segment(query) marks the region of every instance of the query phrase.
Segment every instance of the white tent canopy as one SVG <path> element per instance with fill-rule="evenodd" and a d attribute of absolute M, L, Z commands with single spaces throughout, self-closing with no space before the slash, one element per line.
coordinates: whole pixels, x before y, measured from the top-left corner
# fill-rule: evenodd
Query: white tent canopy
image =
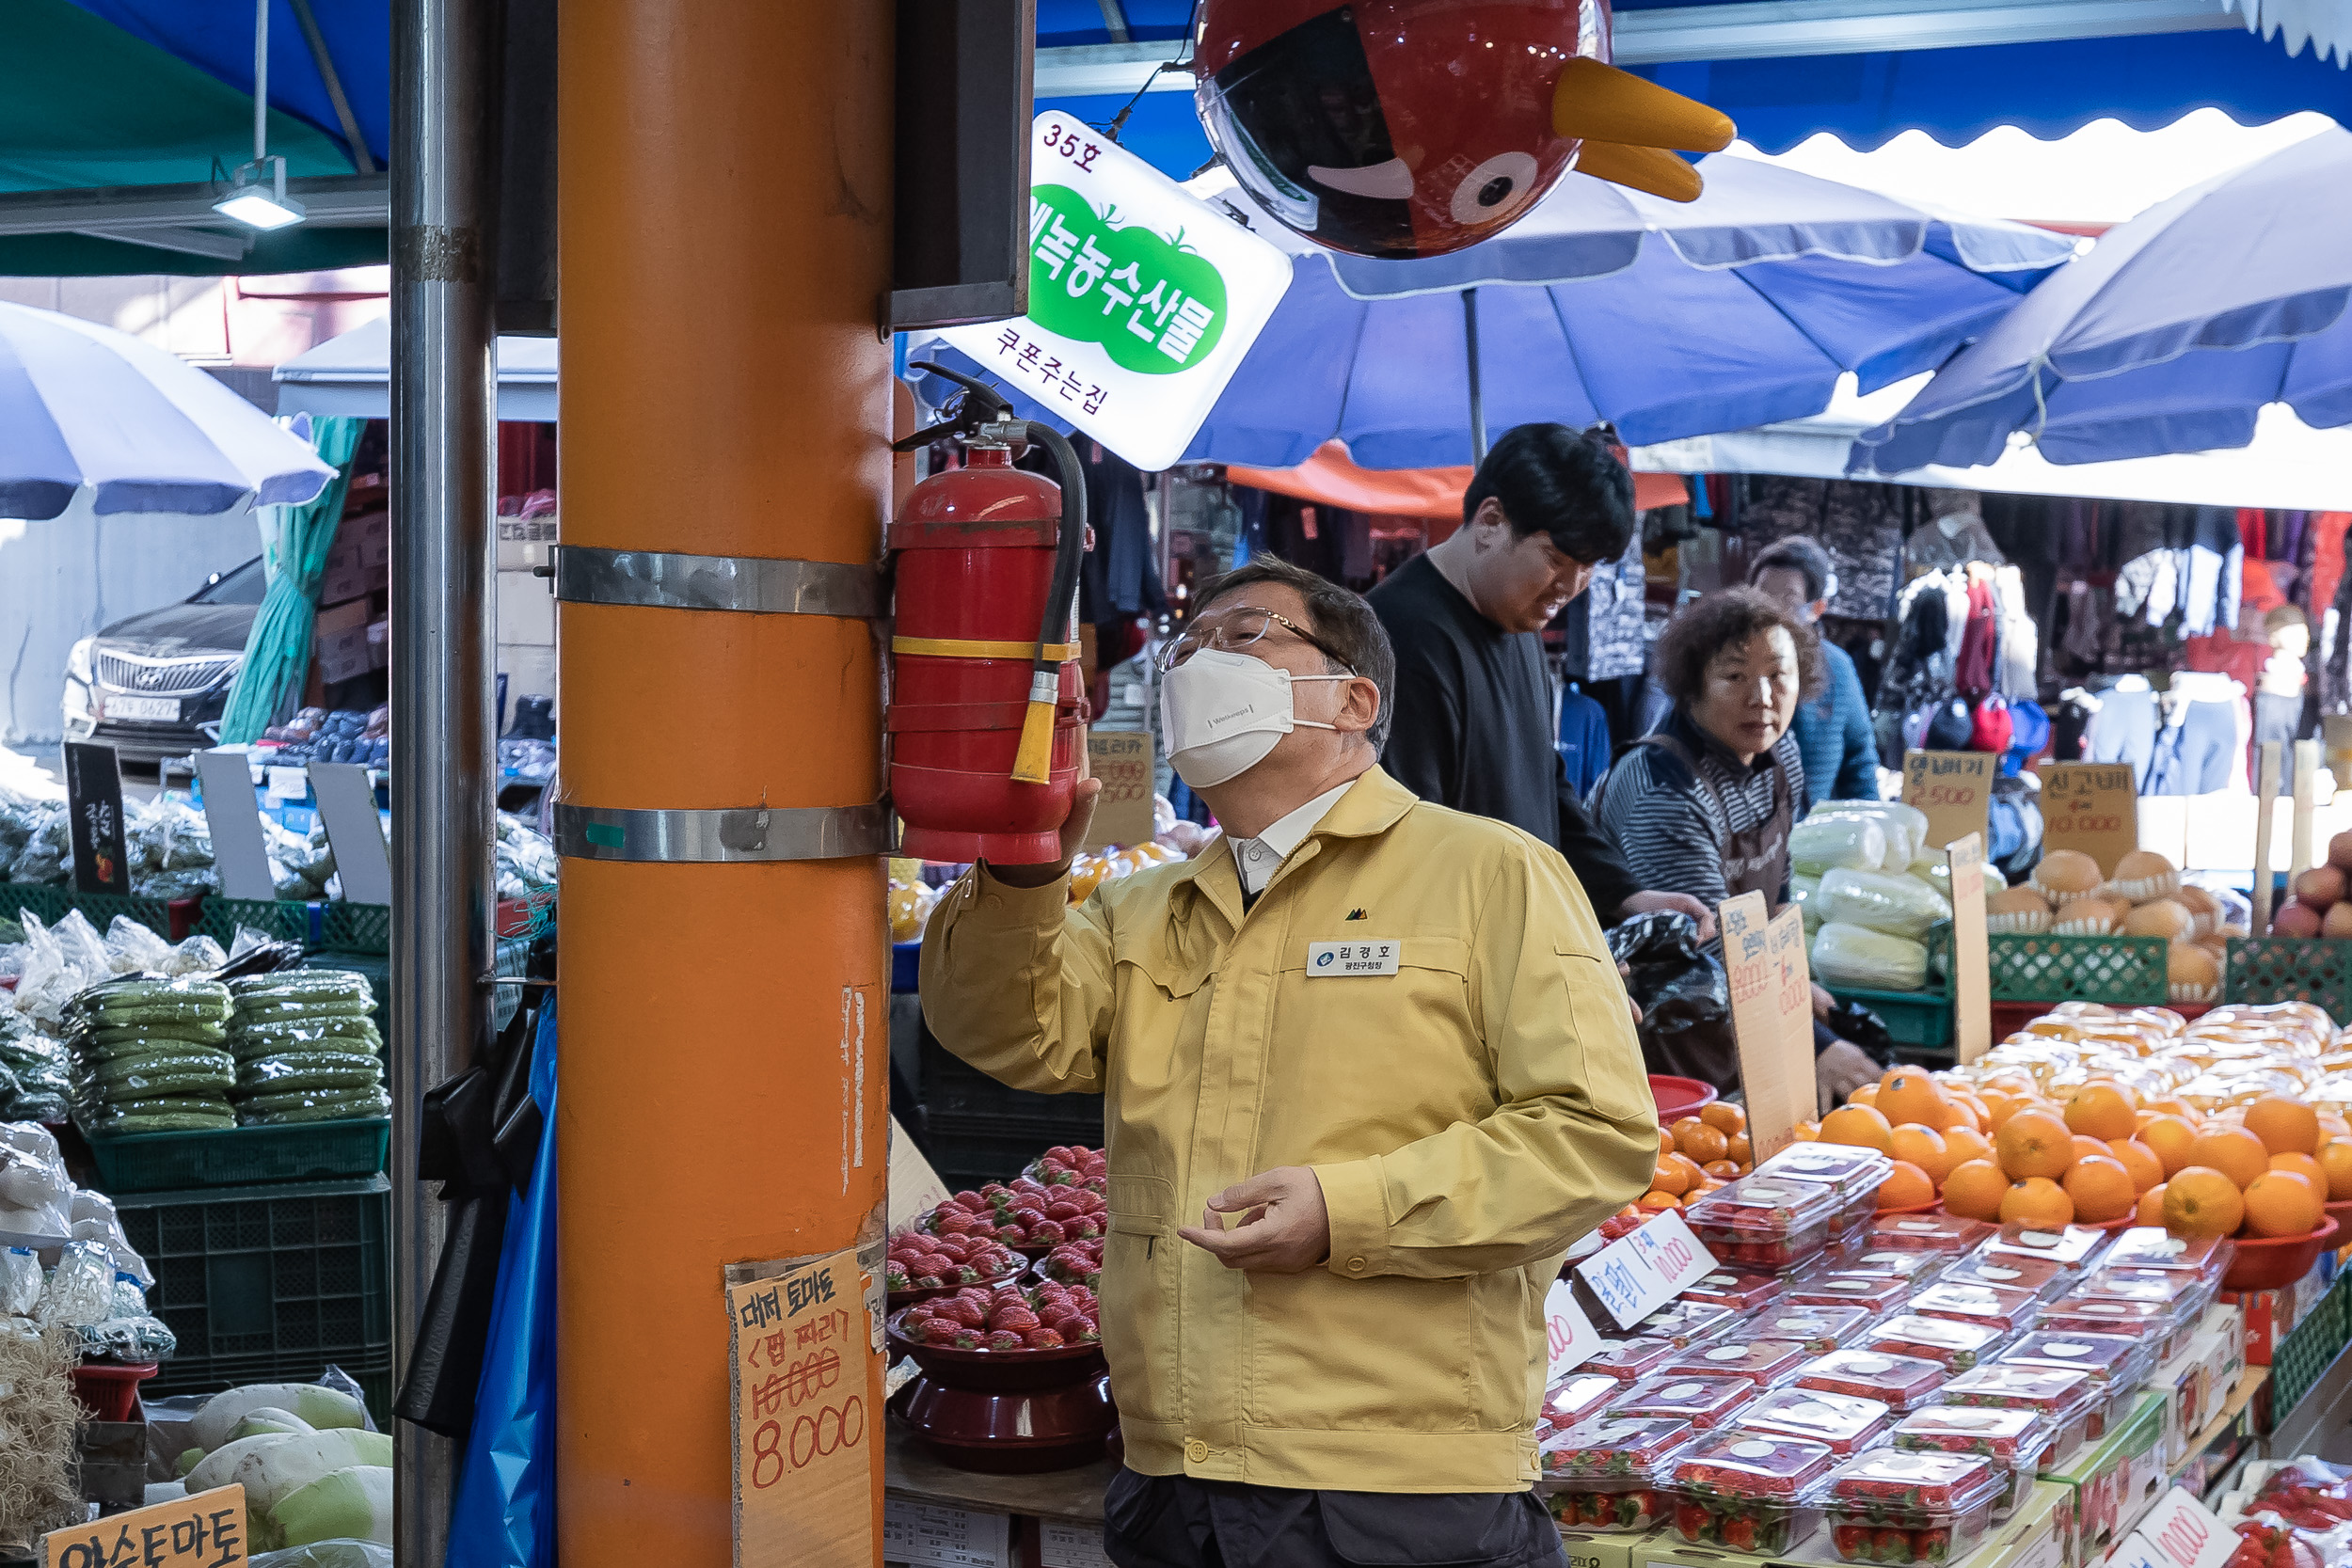
<path fill-rule="evenodd" d="M 389 317 L 380 319 L 327 341 L 277 367 L 272 374 L 278 385 L 278 412 L 388 418 L 390 345 Z M 497 339 L 498 416 L 501 420 L 551 422 L 557 419 L 557 341 L 550 337 L 501 336 Z"/>

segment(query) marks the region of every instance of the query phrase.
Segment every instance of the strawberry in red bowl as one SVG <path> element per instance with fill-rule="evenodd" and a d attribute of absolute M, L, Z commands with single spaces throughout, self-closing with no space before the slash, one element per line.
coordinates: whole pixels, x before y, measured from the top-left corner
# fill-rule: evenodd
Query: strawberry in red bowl
<path fill-rule="evenodd" d="M 911 1306 L 891 1316 L 886 1324 L 891 1357 L 912 1356 L 928 1376 L 946 1386 L 977 1388 L 1035 1388 L 1078 1382 L 1103 1372 L 1098 1304 L 1090 1288 L 1048 1282 L 1025 1291 L 1008 1285 L 965 1288 L 951 1295 Z"/>
<path fill-rule="evenodd" d="M 889 1239 L 884 1272 L 889 1305 L 892 1309 L 954 1293 L 961 1288 L 1009 1283 L 1026 1263 L 1022 1255 L 992 1238 L 971 1233 L 929 1234 L 911 1230 Z"/>

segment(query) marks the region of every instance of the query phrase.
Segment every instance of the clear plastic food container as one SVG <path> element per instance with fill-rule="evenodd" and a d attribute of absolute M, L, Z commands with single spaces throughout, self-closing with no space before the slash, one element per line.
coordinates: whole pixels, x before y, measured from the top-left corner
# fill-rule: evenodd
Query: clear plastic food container
<path fill-rule="evenodd" d="M 1994 1519 L 2004 1518 L 2023 1501 L 2058 1434 L 2058 1427 L 2043 1413 L 2025 1408 L 1993 1408 L 1948 1404 L 1915 1411 L 1895 1423 L 1889 1441 L 1898 1449 L 1979 1456 L 2009 1470 L 2010 1488 L 1993 1503 Z"/>
<path fill-rule="evenodd" d="M 1725 1307 L 1702 1301 L 1677 1299 L 1636 1323 L 1627 1331 L 1629 1335 L 1666 1339 L 1681 1348 L 1708 1339 L 1738 1323 L 1738 1314 Z"/>
<path fill-rule="evenodd" d="M 1761 1388 L 1783 1382 L 1815 1354 L 1798 1339 L 1740 1337 L 1693 1346 L 1661 1370 L 1661 1376 L 1693 1375 L 1735 1377 Z"/>
<path fill-rule="evenodd" d="M 2106 1240 L 2106 1231 L 2077 1225 L 2047 1229 L 2011 1221 L 2001 1227 L 2000 1233 L 1982 1243 L 1975 1256 L 1984 1259 L 2013 1258 L 2040 1259 L 2079 1271 Z"/>
<path fill-rule="evenodd" d="M 1830 1186 L 1751 1173 L 1690 1204 L 1684 1214 L 1693 1232 L 1713 1257 L 1736 1272 L 1786 1273 L 1817 1257 L 1828 1241 L 1839 1212 L 1839 1195 Z"/>
<path fill-rule="evenodd" d="M 1946 1279 L 1920 1291 L 1907 1305 L 1912 1314 L 1979 1324 L 2009 1333 L 2022 1330 L 2034 1321 L 2035 1312 L 2042 1306 L 2042 1300 L 2028 1289 Z"/>
<path fill-rule="evenodd" d="M 2078 1369 L 2090 1374 L 2093 1380 L 2113 1388 L 2124 1388 L 2143 1381 L 2153 1358 L 2153 1340 L 2110 1334 L 2037 1329 L 2020 1338 L 1999 1359 L 2007 1363 Z"/>
<path fill-rule="evenodd" d="M 2226 1270 L 2234 1249 L 2231 1240 L 2219 1238 L 2177 1238 L 2159 1227 L 2130 1227 L 2119 1233 L 2100 1262 L 2107 1267 L 2123 1266 L 2170 1270 L 2193 1274 L 2209 1274 L 2217 1280 Z"/>
<path fill-rule="evenodd" d="M 1579 1370 L 1629 1382 L 1646 1375 L 1673 1358 L 1681 1348 L 1669 1339 L 1648 1337 L 1638 1337 L 1605 1341 L 1602 1348 L 1583 1362 Z"/>
<path fill-rule="evenodd" d="M 1793 1179 L 1831 1187 L 1839 1196 L 1841 1215 L 1849 1222 L 1874 1222 L 1876 1218 L 1876 1193 L 1893 1168 L 1892 1158 L 1879 1150 L 1851 1146 L 1814 1142 L 1793 1144 L 1759 1164 L 1753 1174 Z"/>
<path fill-rule="evenodd" d="M 2202 1313 L 2218 1286 L 2204 1275 L 2164 1268 L 2105 1263 L 2092 1272 L 2074 1293 L 2090 1296 L 2103 1296 L 2172 1306 L 2193 1316 Z"/>
<path fill-rule="evenodd" d="M 1796 1339 L 1816 1356 L 1858 1344 L 1863 1334 L 1876 1319 L 1867 1307 L 1838 1304 L 1783 1304 L 1743 1320 L 1737 1335 L 1779 1339 Z"/>
<path fill-rule="evenodd" d="M 1683 1290 L 1680 1300 L 1717 1306 L 1738 1314 L 1749 1313 L 1774 1301 L 1783 1292 L 1784 1281 L 1777 1275 L 1718 1270 Z"/>
<path fill-rule="evenodd" d="M 1887 1564 L 1943 1564 L 1959 1560 L 1979 1544 L 1990 1525 L 1994 1499 L 2009 1491 L 2009 1470 L 1981 1457 L 1882 1449 L 1845 1461 L 1825 1485 L 1823 1502 L 1834 1548 L 1845 1561 Z"/>
<path fill-rule="evenodd" d="M 1794 1381 L 1798 1386 L 1877 1401 L 1902 1414 L 1931 1402 L 1950 1374 L 1944 1365 L 1935 1361 L 1860 1348 L 1833 1352 L 1801 1367 Z"/>
<path fill-rule="evenodd" d="M 1913 1288 L 1910 1281 L 1893 1276 L 1840 1274 L 1825 1270 L 1809 1274 L 1792 1283 L 1782 1299 L 1795 1305 L 1848 1306 L 1861 1308 L 1875 1318 L 1894 1309 L 1908 1299 Z"/>
<path fill-rule="evenodd" d="M 1540 1445 L 1539 1457 L 1548 1506 L 1561 1525 L 1582 1528 L 1645 1530 L 1664 1522 L 1671 1514 L 1672 1494 L 1665 1489 L 1676 1459 L 1694 1441 L 1695 1430 L 1680 1419 L 1630 1418 L 1605 1414 L 1584 1421 Z"/>
<path fill-rule="evenodd" d="M 1861 1275 L 1902 1279 L 1915 1288 L 1940 1275 L 1950 1262 L 1948 1255 L 1936 1251 L 1892 1249 L 1874 1245 L 1870 1248 L 1838 1263 L 1835 1272 L 1845 1275 Z"/>
<path fill-rule="evenodd" d="M 2078 1291 L 2042 1307 L 2036 1322 L 2037 1328 L 2062 1333 L 2169 1337 L 2179 1321 L 2176 1309 L 2170 1305 L 2090 1294 Z"/>
<path fill-rule="evenodd" d="M 2023 1409 L 2041 1415 L 2053 1429 L 2052 1456 L 2061 1459 L 2094 1435 L 2094 1424 L 2103 1432 L 2105 1414 L 2109 1402 L 2106 1388 L 2082 1369 L 2042 1365 L 2021 1365 L 2003 1360 L 1960 1374 L 1946 1385 L 1940 1402 L 1952 1406 L 1996 1409 Z"/>
<path fill-rule="evenodd" d="M 1771 1390 L 1732 1415 L 1730 1426 L 1796 1437 L 1823 1444 L 1841 1457 L 1876 1446 L 1889 1431 L 1895 1418 L 1889 1407 L 1878 1401 L 1798 1387 Z"/>
<path fill-rule="evenodd" d="M 1613 1417 L 1677 1419 L 1703 1430 L 1722 1424 L 1725 1418 L 1756 1398 L 1758 1386 L 1752 1381 L 1737 1376 L 1681 1373 L 1671 1368 L 1629 1386 L 1608 1406 Z"/>
<path fill-rule="evenodd" d="M 1674 1522 L 1684 1542 L 1715 1545 L 1744 1553 L 1781 1556 L 1810 1535 L 1820 1520 L 1819 1495 L 1836 1457 L 1823 1443 L 1734 1428 L 1701 1440 L 1679 1458 L 1674 1468 Z"/>
<path fill-rule="evenodd" d="M 1961 1254 L 1968 1252 L 1997 1232 L 1997 1227 L 1986 1222 L 1939 1213 L 1890 1214 L 1876 1217 L 1871 1234 L 1875 1246 L 1895 1250 L 1916 1250 Z"/>
<path fill-rule="evenodd" d="M 2048 1259 L 2008 1255 L 1992 1260 L 1976 1254 L 1952 1266 L 1942 1278 L 1946 1282 L 1984 1284 L 2026 1290 L 2041 1297 L 2052 1297 L 2072 1289 L 2083 1277 L 2080 1270 Z"/>
<path fill-rule="evenodd" d="M 1575 1427 L 1607 1406 L 1626 1386 L 1617 1378 L 1579 1370 L 1556 1379 L 1548 1386 L 1538 1420 L 1538 1437 Z"/>
<path fill-rule="evenodd" d="M 1964 1371 L 1993 1358 L 2010 1337 L 2007 1330 L 1979 1323 L 1903 1312 L 1882 1322 L 1863 1338 L 1864 1348 L 1886 1354 L 1937 1362 L 1955 1371 Z"/>

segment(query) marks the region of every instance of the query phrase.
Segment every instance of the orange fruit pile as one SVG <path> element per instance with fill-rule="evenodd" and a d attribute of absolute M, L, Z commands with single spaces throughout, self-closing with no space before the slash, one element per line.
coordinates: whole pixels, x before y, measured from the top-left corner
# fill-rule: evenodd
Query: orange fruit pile
<path fill-rule="evenodd" d="M 1678 1207 L 1750 1171 L 1753 1163 L 1744 1110 L 1737 1104 L 1718 1101 L 1705 1106 L 1696 1116 L 1678 1118 L 1671 1127 L 1660 1129 L 1660 1150 L 1650 1190 L 1638 1200 L 1636 1208 L 1646 1211 Z"/>

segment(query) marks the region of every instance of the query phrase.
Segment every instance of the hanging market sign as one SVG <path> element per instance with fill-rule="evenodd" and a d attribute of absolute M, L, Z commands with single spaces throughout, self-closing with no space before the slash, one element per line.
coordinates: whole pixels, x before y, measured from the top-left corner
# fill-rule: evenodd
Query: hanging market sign
<path fill-rule="evenodd" d="M 946 329 L 938 335 L 988 371 L 1141 469 L 1157 471 L 1178 462 L 1289 285 L 1293 271 L 1288 254 L 1196 198 L 1148 164 L 1066 113 L 1048 111 L 1034 120 L 1029 225 L 1030 313 L 1022 319 Z"/>

